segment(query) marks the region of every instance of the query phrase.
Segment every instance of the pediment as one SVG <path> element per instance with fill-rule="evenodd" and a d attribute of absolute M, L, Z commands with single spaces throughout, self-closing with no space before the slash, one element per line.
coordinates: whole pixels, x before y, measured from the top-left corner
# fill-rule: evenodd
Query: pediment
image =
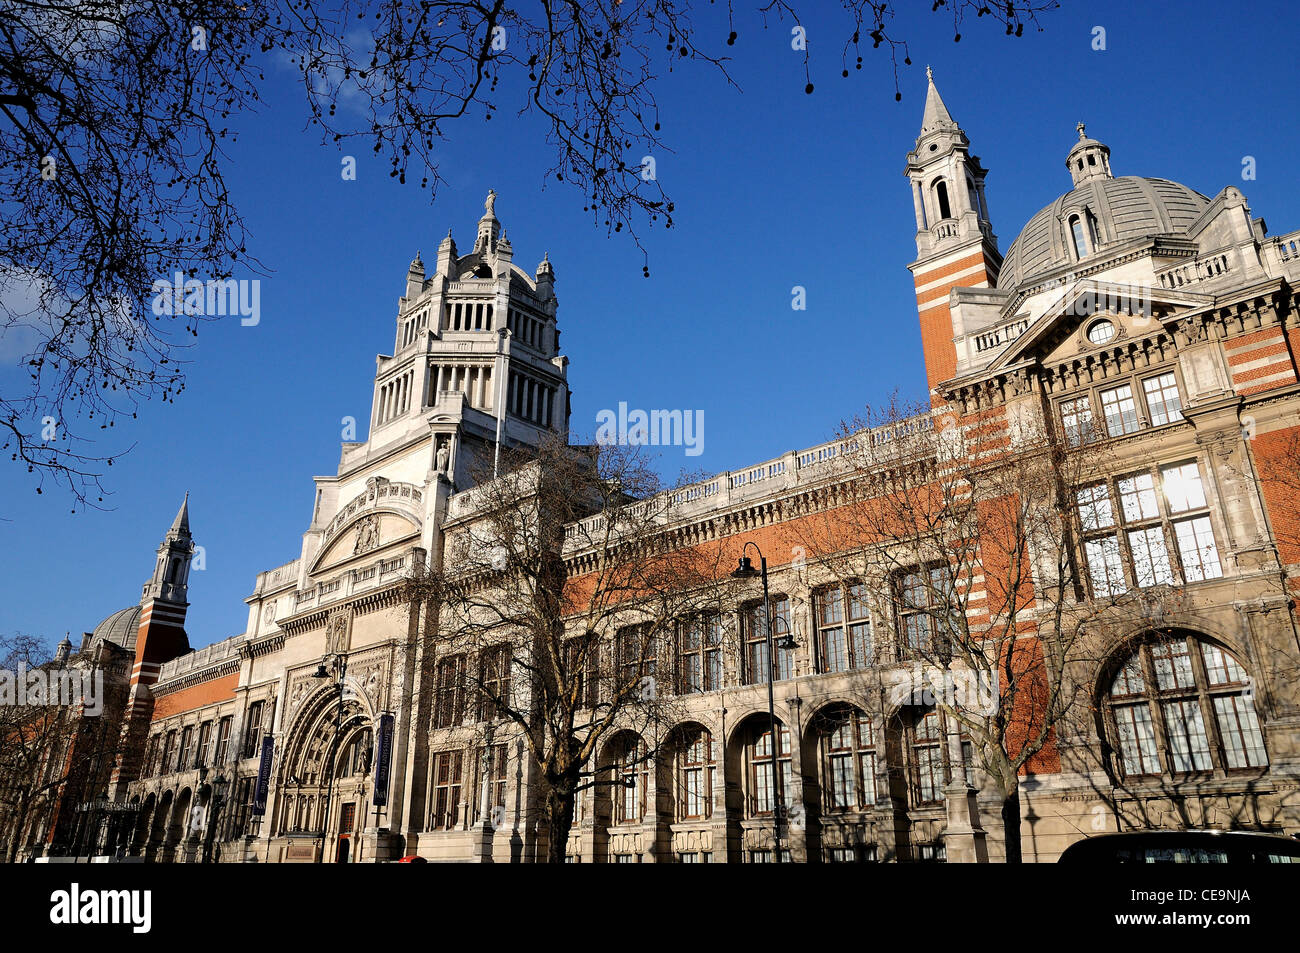
<path fill-rule="evenodd" d="M 1067 361 L 1075 357 L 1114 348 L 1120 342 L 1147 337 L 1161 324 L 1180 313 L 1213 303 L 1212 296 L 1138 285 L 1089 280 L 1070 283 L 1001 355 L 989 366 L 992 371 L 1028 363 L 1050 365 Z"/>
<path fill-rule="evenodd" d="M 420 525 L 409 516 L 392 510 L 376 508 L 365 512 L 337 532 L 312 565 L 311 574 L 316 575 L 381 549 L 393 542 L 406 538 L 420 531 Z"/>

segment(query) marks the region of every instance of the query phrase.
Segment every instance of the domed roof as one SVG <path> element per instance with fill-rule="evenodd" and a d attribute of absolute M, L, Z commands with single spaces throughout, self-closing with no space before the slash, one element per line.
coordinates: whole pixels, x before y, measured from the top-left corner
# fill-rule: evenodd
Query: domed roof
<path fill-rule="evenodd" d="M 99 623 L 93 630 L 91 644 L 92 648 L 105 640 L 125 649 L 134 651 L 141 613 L 139 605 L 122 609 L 112 614 Z"/>
<path fill-rule="evenodd" d="M 1007 250 L 997 284 L 999 288 L 1011 289 L 1039 275 L 1075 261 L 1068 229 L 1069 213 L 1086 208 L 1094 220 L 1099 248 L 1132 239 L 1186 231 L 1211 201 L 1207 197 L 1179 183 L 1164 179 L 1132 176 L 1113 177 L 1105 176 L 1086 181 L 1035 214 Z"/>

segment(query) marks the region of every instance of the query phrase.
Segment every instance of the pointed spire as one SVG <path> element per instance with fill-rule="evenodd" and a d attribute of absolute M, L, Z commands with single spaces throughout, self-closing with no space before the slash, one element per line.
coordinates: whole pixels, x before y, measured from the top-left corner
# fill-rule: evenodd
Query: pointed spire
<path fill-rule="evenodd" d="M 921 136 L 945 129 L 956 129 L 957 125 L 952 118 L 935 85 L 931 68 L 927 66 L 928 88 L 921 129 Z"/>
<path fill-rule="evenodd" d="M 190 536 L 188 505 L 188 491 L 187 491 L 181 506 L 168 532 L 168 537 L 182 538 Z"/>

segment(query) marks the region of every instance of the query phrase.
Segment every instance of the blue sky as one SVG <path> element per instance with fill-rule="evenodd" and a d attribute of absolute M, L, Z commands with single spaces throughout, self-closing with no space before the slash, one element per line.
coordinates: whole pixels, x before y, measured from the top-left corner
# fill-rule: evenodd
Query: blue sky
<path fill-rule="evenodd" d="M 954 44 L 949 21 L 923 3 L 900 25 L 915 63 L 901 74 L 904 99 L 895 104 L 887 55 L 866 50 L 863 70 L 840 78 L 840 20 L 822 16 L 806 21 L 816 92 L 805 96 L 801 60 L 790 48 L 790 22 L 767 28 L 743 1 L 731 68 L 740 92 L 703 67 L 684 62 L 659 88 L 664 136 L 674 152 L 656 154 L 658 176 L 676 203 L 676 226 L 644 232 L 652 277 L 642 278 L 640 250 L 593 225 L 578 193 L 543 176 L 549 155 L 536 124 L 503 108 L 491 122 L 467 118 L 441 151 L 447 183 L 432 206 L 417 185 L 401 186 L 358 144 L 358 179 L 342 181 L 339 149 L 305 128 L 304 109 L 286 73 L 274 71 L 266 108 L 242 119 L 241 142 L 231 150 L 231 183 L 254 237 L 250 247 L 271 272 L 262 284 L 260 325 L 243 328 L 236 319 L 205 326 L 190 353 L 189 388 L 174 404 L 151 404 L 104 449 L 135 448 L 107 473 L 111 511 L 69 514 L 70 500 L 50 490 L 38 497 L 20 469 L 0 466 L 0 629 L 56 639 L 90 629 L 105 615 L 137 600 L 158 543 L 188 489 L 194 538 L 206 549 L 206 568 L 191 577 L 188 631 L 195 647 L 242 632 L 255 573 L 296 558 L 313 502 L 312 475 L 336 471 L 343 416 L 368 419 L 375 354 L 391 352 L 396 306 L 409 260 L 421 248 L 428 263 L 449 226 L 467 246 L 490 186 L 520 265 L 530 271 L 547 251 L 557 273 L 563 351 L 569 356 L 575 438 L 594 434 L 597 411 L 618 406 L 703 410 L 704 454 L 695 458 L 669 447 L 660 459 L 663 471 L 735 469 L 829 439 L 839 420 L 898 390 L 919 398 L 925 385 L 908 262 L 914 257 L 912 203 L 902 166 L 919 129 L 928 62 L 944 98 L 989 172 L 986 196 L 1003 251 L 1032 214 L 1070 187 L 1064 161 L 1079 121 L 1111 147 L 1114 172 L 1173 178 L 1209 195 L 1236 184 L 1277 235 L 1300 227 L 1300 137 L 1293 84 L 1287 81 L 1296 14 L 1284 3 L 1230 9 L 1220 4 L 1073 4 L 1043 17 L 1043 31 L 1012 40 L 973 20 Z M 696 23 L 724 39 L 716 7 L 705 7 Z M 789 307 L 794 285 L 807 289 L 807 311 Z M 1242 181 L 1243 156 L 1256 157 L 1257 180 Z M 1091 49 L 1095 26 L 1106 30 L 1106 50 Z"/>

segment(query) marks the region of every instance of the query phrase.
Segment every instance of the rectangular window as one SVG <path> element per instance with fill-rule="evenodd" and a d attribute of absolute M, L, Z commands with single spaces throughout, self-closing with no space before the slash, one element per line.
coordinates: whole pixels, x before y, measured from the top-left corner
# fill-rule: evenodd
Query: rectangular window
<path fill-rule="evenodd" d="M 953 603 L 951 583 L 945 567 L 932 567 L 927 569 L 902 573 L 896 581 L 896 600 L 903 654 L 908 655 L 938 651 L 953 634 L 948 627 L 958 628 L 962 622 Z"/>
<path fill-rule="evenodd" d="M 1093 424 L 1089 397 L 1085 395 L 1061 402 L 1061 414 L 1063 429 L 1067 443 L 1072 446 L 1078 446 L 1093 438 Z"/>
<path fill-rule="evenodd" d="M 745 636 L 744 676 L 746 684 L 764 684 L 768 679 L 768 650 L 763 607 L 760 603 L 747 608 L 743 617 Z M 775 680 L 789 679 L 793 674 L 793 650 L 780 648 L 780 643 L 791 634 L 789 600 L 783 596 L 772 596 L 770 604 L 773 643 L 777 648 L 775 663 L 773 667 Z"/>
<path fill-rule="evenodd" d="M 508 749 L 505 743 L 492 744 L 487 754 L 487 781 L 490 811 L 503 810 L 506 805 L 506 786 L 508 778 Z M 480 800 L 477 794 L 472 794 L 472 815 L 475 821 L 479 820 Z M 480 772 L 482 763 L 482 752 L 480 752 Z"/>
<path fill-rule="evenodd" d="M 187 770 L 193 767 L 192 756 L 193 726 L 187 726 L 182 730 L 178 764 L 178 770 Z"/>
<path fill-rule="evenodd" d="M 1178 522 L 1174 525 L 1184 577 L 1187 582 L 1199 581 L 1223 576 L 1209 517 L 1203 516 Z"/>
<path fill-rule="evenodd" d="M 942 754 L 942 734 L 938 712 L 932 710 L 919 717 L 915 725 L 912 748 L 913 754 L 914 799 L 917 805 L 930 804 L 941 800 L 944 781 Z"/>
<path fill-rule="evenodd" d="M 214 765 L 219 767 L 225 763 L 228 753 L 230 736 L 233 720 L 233 716 L 226 716 L 219 721 L 216 748 L 214 756 Z"/>
<path fill-rule="evenodd" d="M 564 673 L 569 683 L 570 690 L 574 692 L 580 703 L 592 708 L 597 704 L 599 687 L 596 676 L 597 659 L 600 649 L 599 642 L 593 637 L 580 637 L 569 639 L 564 645 Z"/>
<path fill-rule="evenodd" d="M 645 679 L 655 680 L 657 672 L 655 638 L 649 625 L 634 625 L 618 629 L 617 646 L 621 680 L 621 684 L 623 688 L 640 686 Z"/>
<path fill-rule="evenodd" d="M 1211 769 L 1209 744 L 1199 703 L 1196 699 L 1164 702 L 1162 706 L 1171 762 L 1170 769 L 1175 772 L 1206 771 Z"/>
<path fill-rule="evenodd" d="M 1163 584 L 1172 584 L 1174 581 L 1162 525 L 1128 532 L 1128 539 L 1135 570 L 1136 583 L 1139 588 Z"/>
<path fill-rule="evenodd" d="M 199 766 L 208 766 L 212 736 L 213 722 L 210 720 L 202 723 L 200 728 L 196 756 L 196 764 Z"/>
<path fill-rule="evenodd" d="M 721 687 L 721 621 L 719 613 L 705 613 L 679 623 L 678 631 L 679 689 L 680 693 L 695 693 L 713 691 Z"/>
<path fill-rule="evenodd" d="M 1162 691 L 1193 688 L 1195 684 L 1191 659 L 1186 639 L 1178 639 L 1172 641 L 1156 643 L 1151 648 L 1152 659 L 1158 689 Z"/>
<path fill-rule="evenodd" d="M 1105 390 L 1100 392 L 1106 431 L 1110 437 L 1136 432 L 1139 428 L 1139 421 L 1131 386 L 1126 384 L 1118 387 Z"/>
<path fill-rule="evenodd" d="M 1088 533 L 1107 528 L 1114 524 L 1114 516 L 1109 492 L 1106 484 L 1097 484 L 1076 490 L 1076 498 L 1083 530 Z"/>
<path fill-rule="evenodd" d="M 1261 732 L 1254 706 L 1239 695 L 1221 695 L 1213 698 L 1216 719 L 1223 741 L 1227 767 L 1231 769 L 1262 767 L 1268 764 Z"/>
<path fill-rule="evenodd" d="M 461 655 L 441 659 L 437 664 L 435 684 L 436 698 L 434 728 L 444 728 L 460 724 L 464 714 L 464 688 L 466 665 L 466 657 Z"/>
<path fill-rule="evenodd" d="M 1169 372 L 1153 378 L 1146 379 L 1143 384 L 1152 425 L 1157 426 L 1176 420 L 1182 419 L 1181 408 L 1181 399 L 1174 372 Z"/>
<path fill-rule="evenodd" d="M 1141 473 L 1118 480 L 1122 511 L 1125 522 L 1132 522 L 1159 517 L 1159 509 L 1153 476 L 1149 473 Z"/>
<path fill-rule="evenodd" d="M 827 674 L 868 667 L 871 663 L 872 653 L 871 628 L 865 586 L 851 583 L 847 588 L 836 586 L 822 588 L 815 594 L 818 628 L 817 650 L 819 671 Z M 846 614 L 845 593 L 848 597 Z"/>
<path fill-rule="evenodd" d="M 263 713 L 265 705 L 265 701 L 258 701 L 251 704 L 247 711 L 247 724 L 245 732 L 243 758 L 249 758 L 257 756 L 261 742 Z"/>
<path fill-rule="evenodd" d="M 1207 503 L 1197 463 L 1193 462 L 1177 466 L 1166 467 L 1161 470 L 1164 494 L 1171 513 L 1180 513 L 1205 507 Z"/>
<path fill-rule="evenodd" d="M 480 717 L 485 721 L 495 721 L 499 715 L 499 706 L 503 705 L 507 706 L 511 705 L 511 675 L 512 653 L 509 645 L 497 645 L 485 649 L 480 658 L 480 677 L 481 691 Z"/>
<path fill-rule="evenodd" d="M 173 730 L 167 733 L 163 749 L 161 773 L 168 774 L 175 770 L 174 758 L 176 753 L 175 745 L 176 739 L 176 732 Z"/>
<path fill-rule="evenodd" d="M 1142 703 L 1137 705 L 1118 706 L 1114 708 L 1121 763 L 1125 776 L 1160 774 L 1160 769 L 1149 704 Z"/>
<path fill-rule="evenodd" d="M 441 752 L 434 756 L 434 809 L 432 823 L 434 829 L 450 830 L 455 828 L 458 820 L 461 791 L 462 763 L 462 751 L 457 750 Z"/>
<path fill-rule="evenodd" d="M 1104 597 L 1119 595 L 1127 591 L 1117 536 L 1112 535 L 1085 542 L 1085 552 L 1094 595 Z"/>

